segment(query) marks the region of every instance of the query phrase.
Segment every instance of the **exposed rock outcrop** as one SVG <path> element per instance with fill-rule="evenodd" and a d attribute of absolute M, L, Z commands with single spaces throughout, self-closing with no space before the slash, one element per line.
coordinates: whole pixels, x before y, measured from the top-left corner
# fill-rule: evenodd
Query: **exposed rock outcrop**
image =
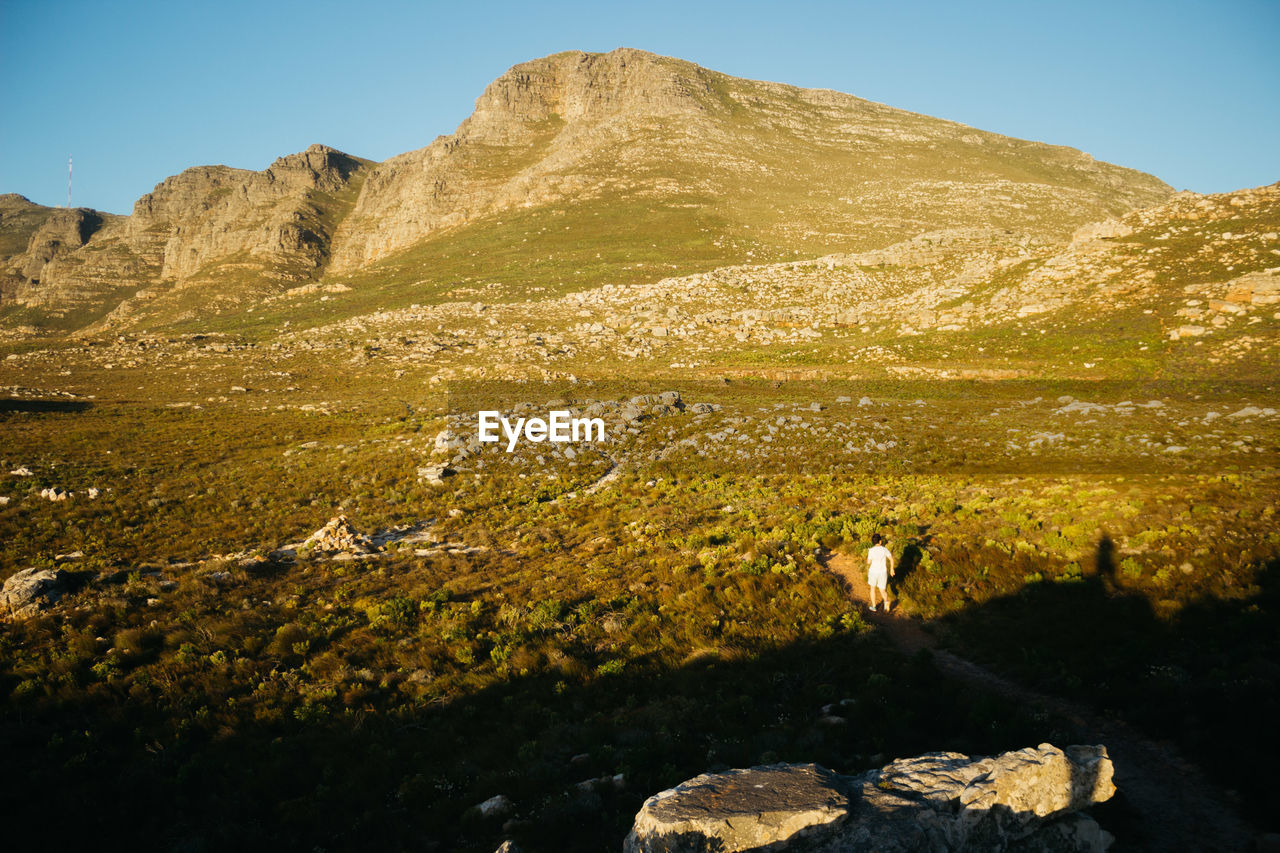
<path fill-rule="evenodd" d="M 344 515 L 338 515 L 306 539 L 299 550 L 303 552 L 316 553 L 329 553 L 342 552 L 359 555 L 374 553 L 377 549 L 369 537 L 356 531 Z"/>
<path fill-rule="evenodd" d="M 34 567 L 20 571 L 6 579 L 0 593 L 0 615 L 7 619 L 21 619 L 35 615 L 56 602 L 70 589 L 70 577 L 67 573 L 57 569 L 43 569 Z"/>
<path fill-rule="evenodd" d="M 351 270 L 413 245 L 436 231 L 464 224 L 492 212 L 594 194 L 594 180 L 583 174 L 583 166 L 599 157 L 602 145 L 626 139 L 625 125 L 662 119 L 673 132 L 698 114 L 711 91 L 710 73 L 693 65 L 635 50 L 620 49 L 605 55 L 571 51 L 516 65 L 489 85 L 477 100 L 474 111 L 452 135 L 441 137 L 426 148 L 402 154 L 378 165 L 369 176 L 354 210 L 338 231 L 332 265 L 335 271 Z"/>
<path fill-rule="evenodd" d="M 39 284 L 46 266 L 56 259 L 66 257 L 81 247 L 109 221 L 120 218 L 85 208 L 51 208 L 36 204 L 17 194 L 0 195 L 0 300 L 24 301 L 33 286 Z"/>
<path fill-rule="evenodd" d="M 1063 750 L 1044 744 L 990 758 L 972 758 L 956 753 L 933 753 L 898 761 L 855 777 L 841 776 L 816 765 L 774 765 L 701 776 L 646 800 L 624 845 L 626 853 L 680 853 L 706 850 L 829 853 L 860 851 L 981 850 L 1105 851 L 1113 839 L 1080 810 L 1113 796 L 1112 765 L 1103 746 L 1073 746 Z"/>
<path fill-rule="evenodd" d="M 83 208 L 71 209 L 55 209 L 31 238 L 27 250 L 21 258 L 21 265 L 18 272 L 26 279 L 38 284 L 44 266 L 57 257 L 71 252 L 83 246 L 94 233 L 102 227 L 104 216 L 96 211 Z"/>
<path fill-rule="evenodd" d="M 262 172 L 216 166 L 195 167 L 166 180 L 138 201 L 129 220 L 129 235 L 143 241 L 156 231 L 165 234 L 161 278 L 175 280 L 187 279 L 207 265 L 239 253 L 298 267 L 300 271 L 319 267 L 327 256 L 329 236 L 313 203 L 312 193 L 331 193 L 343 188 L 363 162 L 327 146 L 313 145 L 304 152 L 279 158 Z"/>
<path fill-rule="evenodd" d="M 17 303 L 65 312 L 86 305 L 116 308 L 110 320 L 118 322 L 144 309 L 182 301 L 170 290 L 213 280 L 219 284 L 215 298 L 235 303 L 240 289 L 260 295 L 282 289 L 280 283 L 318 278 L 328 260 L 333 228 L 350 207 L 366 162 L 319 144 L 303 152 L 283 157 L 262 172 L 218 166 L 199 166 L 167 179 L 137 202 L 130 217 L 106 217 L 90 210 L 58 210 L 48 214 L 24 253 L 12 259 L 9 290 Z"/>

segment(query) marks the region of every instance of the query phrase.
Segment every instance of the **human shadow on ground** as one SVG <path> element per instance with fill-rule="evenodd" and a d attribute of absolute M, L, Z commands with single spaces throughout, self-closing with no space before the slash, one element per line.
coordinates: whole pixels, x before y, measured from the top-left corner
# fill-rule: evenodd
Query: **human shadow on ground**
<path fill-rule="evenodd" d="M 87 401 L 19 399 L 0 399 L 0 414 L 11 413 L 74 413 L 86 411 L 93 405 Z"/>
<path fill-rule="evenodd" d="M 894 581 L 895 587 L 905 583 L 920 566 L 932 541 L 932 537 L 928 533 L 928 526 L 922 526 L 918 536 L 910 540 L 903 550 L 897 566 Z"/>
<path fill-rule="evenodd" d="M 1021 684 L 1042 692 L 1082 702 L 1106 717 L 1122 718 L 1151 739 L 1173 743 L 1180 754 L 1202 768 L 1223 788 L 1227 802 L 1239 806 L 1255 823 L 1269 831 L 1280 829 L 1280 792 L 1269 782 L 1269 769 L 1280 757 L 1280 735 L 1275 724 L 1280 712 L 1280 560 L 1259 567 L 1251 593 L 1239 599 L 1201 598 L 1171 614 L 1161 616 L 1149 598 L 1133 589 L 1117 572 L 1115 544 L 1103 535 L 1094 554 L 1094 572 L 1080 579 L 1029 584 L 1017 593 L 968 608 L 944 620 L 943 630 L 956 650 Z M 1134 835 L 1141 837 L 1144 828 L 1133 825 Z"/>

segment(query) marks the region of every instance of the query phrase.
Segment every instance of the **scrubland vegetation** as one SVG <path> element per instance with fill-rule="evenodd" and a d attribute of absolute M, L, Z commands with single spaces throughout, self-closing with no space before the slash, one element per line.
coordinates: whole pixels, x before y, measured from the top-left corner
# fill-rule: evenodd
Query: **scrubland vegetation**
<path fill-rule="evenodd" d="M 464 400 L 327 386 L 310 409 L 265 407 L 252 391 L 206 400 L 201 408 L 114 399 L 63 412 L 13 400 L 4 414 L 4 469 L 32 472 L 3 478 L 4 574 L 40 564 L 68 571 L 76 589 L 46 613 L 1 629 L 0 676 L 10 791 L 53 788 L 77 804 L 79 831 L 168 848 L 491 849 L 508 836 L 533 849 L 602 849 L 615 845 L 646 796 L 711 768 L 811 760 L 849 772 L 935 748 L 981 753 L 1071 738 L 1074 725 L 946 680 L 925 653 L 905 660 L 867 622 L 823 561 L 832 551 L 862 552 L 875 531 L 886 535 L 901 563 L 897 589 L 903 611 L 925 619 L 940 643 L 1044 690 L 1112 710 L 1181 746 L 1232 786 L 1255 816 L 1274 814 L 1269 792 L 1240 769 L 1255 750 L 1273 750 L 1276 526 L 1275 419 L 1245 412 L 1269 393 L 1258 385 L 1042 383 L 773 383 L 685 384 L 683 408 L 647 413 L 571 459 L 542 444 L 507 454 L 492 446 L 459 462 L 443 487 L 428 486 L 416 473 Z M 391 539 L 376 556 L 346 560 L 304 549 L 291 561 L 272 551 L 302 539 L 340 510 L 365 534 L 427 522 L 434 545 Z M 621 387 L 581 385 L 567 406 L 624 393 Z M 487 818 L 475 807 L 500 794 L 510 806 Z M 40 499 L 39 490 L 55 485 L 73 492 L 66 502 Z M 617 464 L 619 478 L 592 495 L 585 489 Z M 1224 701 L 1233 708 L 1230 727 L 1214 722 Z"/>
<path fill-rule="evenodd" d="M 1276 602 L 1280 336 L 1280 186 L 1200 197 L 1074 151 L 995 135 L 841 95 L 731 78 L 629 49 L 602 56 L 559 54 L 500 77 L 459 133 L 378 166 L 318 146 L 277 162 L 270 173 L 200 169 L 174 177 L 123 219 L 90 234 L 83 215 L 4 195 L 0 231 L 0 581 L 48 569 L 62 595 L 0 625 L 0 797 L 24 818 L 6 822 L 5 843 L 171 850 L 493 850 L 506 838 L 528 851 L 617 850 L 644 798 L 703 772 L 779 761 L 816 762 L 846 774 L 932 750 L 985 754 L 1034 745 L 1094 742 L 1085 715 L 1120 718 L 1202 766 L 1259 829 L 1280 830 L 1274 785 L 1280 649 Z M 899 559 L 895 597 L 928 648 L 905 655 L 829 569 L 834 554 L 858 559 L 879 532 Z M 601 446 L 473 445 L 477 411 L 600 410 L 612 439 Z M 1016 703 L 949 675 L 942 650 L 1087 711 L 1067 714 Z M 1140 850 L 1142 819 L 1122 787 L 1103 825 Z M 353 547 L 309 536 L 323 527 Z"/>

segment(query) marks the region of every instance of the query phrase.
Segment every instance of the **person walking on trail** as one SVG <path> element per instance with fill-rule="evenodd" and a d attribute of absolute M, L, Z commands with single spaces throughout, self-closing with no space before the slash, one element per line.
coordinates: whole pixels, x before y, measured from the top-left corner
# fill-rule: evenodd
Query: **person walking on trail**
<path fill-rule="evenodd" d="M 894 561 L 891 552 L 882 543 L 882 536 L 877 533 L 872 536 L 872 547 L 868 552 L 868 583 L 870 590 L 870 608 L 873 612 L 877 611 L 876 591 L 880 590 L 880 596 L 884 603 L 885 612 L 889 612 L 890 604 L 887 592 L 888 578 L 894 574 Z"/>

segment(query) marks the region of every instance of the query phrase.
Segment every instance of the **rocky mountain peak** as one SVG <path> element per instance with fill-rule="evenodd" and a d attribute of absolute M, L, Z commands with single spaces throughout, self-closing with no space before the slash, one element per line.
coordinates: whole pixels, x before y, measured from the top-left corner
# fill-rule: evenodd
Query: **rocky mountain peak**
<path fill-rule="evenodd" d="M 427 280 L 437 248 L 453 239 L 503 246 L 537 217 L 565 217 L 551 243 L 529 238 L 551 226 L 519 234 L 529 262 L 545 265 L 559 279 L 580 274 L 595 257 L 633 277 L 645 257 L 662 257 L 664 273 L 698 257 L 698 266 L 876 251 L 926 235 L 968 233 L 971 229 L 1064 240 L 1083 224 L 1116 217 L 1169 197 L 1170 188 L 1151 176 L 1096 161 L 1077 151 L 992 134 L 833 92 L 735 78 L 676 59 L 622 47 L 609 53 L 565 52 L 516 65 L 487 86 L 455 133 L 376 165 L 320 144 L 278 159 L 262 171 L 216 166 L 198 166 L 167 179 L 137 201 L 132 216 L 105 223 L 87 242 L 50 234 L 34 254 L 28 243 L 49 213 L 14 196 L 0 201 L 0 259 L 7 270 L 0 288 L 22 304 L 119 306 L 155 316 L 199 318 L 198 298 L 177 293 L 198 284 L 231 309 L 294 282 L 389 272 L 396 281 Z M 917 252 L 932 256 L 942 247 L 929 238 Z M 587 233 L 598 247 L 581 258 Z M 504 223 L 512 212 L 525 224 Z"/>
<path fill-rule="evenodd" d="M 168 288 L 184 289 L 192 284 L 218 282 L 216 297 L 232 304 L 243 296 L 224 286 L 229 282 L 269 293 L 282 283 L 317 278 L 327 262 L 333 227 L 354 201 L 357 176 L 362 175 L 367 162 L 318 143 L 301 152 L 281 157 L 262 172 L 219 165 L 193 167 L 166 179 L 135 203 L 131 217 L 113 217 L 85 209 L 44 208 L 12 194 L 0 200 L 0 297 L 26 305 L 56 306 L 58 312 L 80 304 L 104 307 L 117 300 L 111 316 L 126 316 L 140 304 L 162 305 Z M 180 293 L 169 293 L 173 300 L 181 301 Z"/>
<path fill-rule="evenodd" d="M 305 151 L 277 158 L 264 173 L 271 178 L 310 188 L 332 191 L 344 185 L 351 175 L 363 165 L 362 161 L 336 149 L 318 143 L 310 145 Z"/>
<path fill-rule="evenodd" d="M 0 195 L 0 212 L 10 209 L 31 209 L 41 207 L 20 194 L 14 193 L 5 193 Z"/>
<path fill-rule="evenodd" d="M 516 65 L 491 83 L 477 100 L 474 114 L 460 126 L 458 136 L 493 144 L 508 144 L 528 125 L 555 117 L 566 122 L 608 118 L 619 115 L 693 115 L 703 110 L 711 89 L 707 72 L 695 65 L 630 48 L 620 48 L 608 53 L 566 52 Z"/>
<path fill-rule="evenodd" d="M 197 166 L 167 179 L 137 202 L 129 222 L 130 232 L 139 239 L 164 235 L 162 278 L 174 280 L 188 279 L 203 267 L 240 252 L 266 259 L 276 259 L 311 270 L 320 266 L 327 251 L 328 234 L 321 234 L 311 221 L 317 214 L 308 197 L 314 191 L 333 192 L 343 188 L 364 163 L 336 149 L 314 144 L 304 151 L 279 158 L 262 172 L 221 166 Z"/>

